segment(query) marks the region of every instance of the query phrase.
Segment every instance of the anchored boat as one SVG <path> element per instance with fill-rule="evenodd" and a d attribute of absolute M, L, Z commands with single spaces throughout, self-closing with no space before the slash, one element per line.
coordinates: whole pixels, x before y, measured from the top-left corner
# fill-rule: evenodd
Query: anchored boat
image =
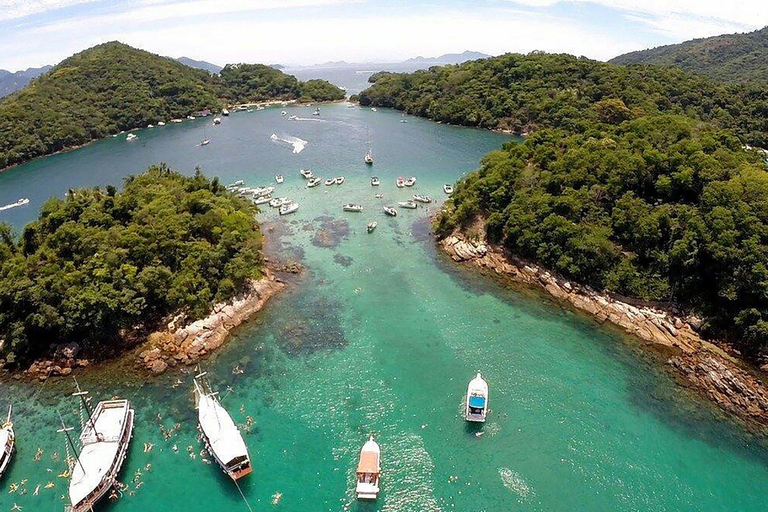
<path fill-rule="evenodd" d="M 313 174 L 311 170 L 309 169 L 301 169 L 300 172 L 301 176 L 306 179 L 311 179 L 313 176 Z"/>
<path fill-rule="evenodd" d="M 404 185 L 408 187 L 412 187 L 416 182 L 416 178 L 412 176 L 406 180 L 405 179 Z"/>
<path fill-rule="evenodd" d="M 365 156 L 364 159 L 365 164 L 369 165 L 373 165 L 374 161 L 373 154 L 372 156 L 372 152 L 369 148 L 369 150 Z"/>
<path fill-rule="evenodd" d="M 427 204 L 427 203 L 431 203 L 432 199 L 428 196 L 417 194 L 413 196 L 413 201 L 419 202 Z"/>
<path fill-rule="evenodd" d="M 313 177 L 311 178 L 310 178 L 306 186 L 309 188 L 312 188 L 318 186 L 322 181 L 322 179 L 318 177 Z"/>
<path fill-rule="evenodd" d="M 479 371 L 475 378 L 470 381 L 468 387 L 466 401 L 465 420 L 472 422 L 485 422 L 488 408 L 488 400 L 489 392 L 487 383 L 482 377 Z"/>
<path fill-rule="evenodd" d="M 8 467 L 15 451 L 15 437 L 12 420 L 12 407 L 10 405 L 7 419 L 0 427 L 0 479 Z"/>
<path fill-rule="evenodd" d="M 194 389 L 196 406 L 198 410 L 198 421 L 203 441 L 207 450 L 220 466 L 224 473 L 235 481 L 252 472 L 252 468 L 246 445 L 239 430 L 226 410 L 221 405 L 217 397 L 218 392 L 211 392 L 207 382 L 203 379 L 206 373 L 199 373 L 194 380 Z"/>
<path fill-rule="evenodd" d="M 327 186 L 335 185 L 336 183 L 336 182 L 335 178 L 329 178 L 325 180 L 324 184 Z"/>
<path fill-rule="evenodd" d="M 454 190 L 453 185 L 449 184 L 445 184 L 444 183 L 443 188 L 444 193 L 449 194 L 449 195 L 453 193 Z"/>
<path fill-rule="evenodd" d="M 279 209 L 279 214 L 281 215 L 285 215 L 290 214 L 295 212 L 299 209 L 299 205 L 300 204 L 291 202 L 291 203 L 286 204 L 282 205 Z"/>
<path fill-rule="evenodd" d="M 378 497 L 379 489 L 380 465 L 380 447 L 374 440 L 373 436 L 370 436 L 369 440 L 364 444 L 361 450 L 360 458 L 356 473 L 357 477 L 356 491 L 357 499 L 374 500 Z"/>
<path fill-rule="evenodd" d="M 275 176 L 275 180 L 278 184 L 282 184 L 284 181 L 284 176 L 280 174 L 279 174 Z"/>
<path fill-rule="evenodd" d="M 390 206 L 384 206 L 383 209 L 386 215 L 394 217 L 398 216 L 397 215 L 397 210 L 394 208 Z"/>
<path fill-rule="evenodd" d="M 378 224 L 377 221 L 373 221 L 367 224 L 367 231 L 368 233 L 372 233 L 376 228 Z"/>
<path fill-rule="evenodd" d="M 378 186 L 380 185 L 380 181 L 379 177 L 375 176 L 374 175 L 371 179 L 371 186 Z"/>
<path fill-rule="evenodd" d="M 335 178 L 335 181 L 338 186 L 339 185 L 343 184 L 345 180 L 344 176 L 339 176 Z"/>
<path fill-rule="evenodd" d="M 415 209 L 418 207 L 417 203 L 411 200 L 406 200 L 408 201 L 401 201 L 397 203 L 399 207 L 409 209 Z"/>
<path fill-rule="evenodd" d="M 405 179 L 402 177 L 398 177 L 396 181 L 396 186 L 399 188 L 403 188 L 405 185 Z"/>
<path fill-rule="evenodd" d="M 362 205 L 354 204 L 346 204 L 342 206 L 343 210 L 343 211 L 350 212 L 361 212 L 363 211 L 363 207 Z"/>

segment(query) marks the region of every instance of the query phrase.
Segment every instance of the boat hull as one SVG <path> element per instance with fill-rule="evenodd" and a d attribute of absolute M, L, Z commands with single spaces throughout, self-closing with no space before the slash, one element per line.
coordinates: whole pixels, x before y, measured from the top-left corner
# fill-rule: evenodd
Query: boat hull
<path fill-rule="evenodd" d="M 8 444 L 2 448 L 4 453 L 0 457 L 0 479 L 2 477 L 10 465 L 11 460 L 15 453 L 15 437 L 14 433 L 12 429 L 10 429 L 10 432 Z"/>

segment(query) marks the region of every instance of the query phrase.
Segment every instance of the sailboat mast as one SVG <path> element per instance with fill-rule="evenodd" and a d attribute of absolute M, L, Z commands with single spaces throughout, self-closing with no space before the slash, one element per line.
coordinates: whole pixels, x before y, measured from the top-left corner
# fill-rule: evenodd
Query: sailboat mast
<path fill-rule="evenodd" d="M 80 389 L 78 381 L 73 377 L 75 384 L 76 384 L 77 392 L 72 394 L 72 396 L 78 396 L 81 400 L 84 407 L 88 415 L 88 420 L 94 433 L 94 435 L 98 435 L 95 424 L 93 420 L 92 414 L 85 398 L 86 395 L 88 395 L 88 391 L 83 391 Z"/>
<path fill-rule="evenodd" d="M 12 403 L 9 407 L 8 417 L 7 419 L 7 423 L 9 423 L 11 422 L 12 410 Z"/>
<path fill-rule="evenodd" d="M 70 446 L 75 454 L 75 457 L 83 472 L 85 475 L 85 470 L 79 458 L 78 451 L 74 445 L 74 444 L 69 433 L 74 427 L 66 427 L 60 412 L 57 411 L 62 425 L 62 429 L 57 430 L 58 433 L 65 433 Z"/>

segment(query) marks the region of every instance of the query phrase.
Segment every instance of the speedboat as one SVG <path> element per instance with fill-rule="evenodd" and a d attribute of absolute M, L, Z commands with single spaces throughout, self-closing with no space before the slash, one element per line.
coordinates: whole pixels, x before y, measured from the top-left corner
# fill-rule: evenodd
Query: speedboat
<path fill-rule="evenodd" d="M 405 182 L 404 178 L 400 177 L 398 177 L 396 181 L 396 185 L 398 188 L 402 188 L 405 186 Z"/>
<path fill-rule="evenodd" d="M 30 200 L 27 198 L 21 198 L 15 202 L 2 206 L 0 206 L 0 211 L 2 211 L 14 208 L 21 206 L 23 206 L 30 203 Z"/>
<path fill-rule="evenodd" d="M 327 178 L 324 183 L 326 186 L 330 186 L 335 184 L 336 183 L 336 179 L 334 178 Z"/>
<path fill-rule="evenodd" d="M 416 194 L 413 197 L 413 201 L 424 203 L 431 203 L 432 199 L 428 196 Z"/>
<path fill-rule="evenodd" d="M 214 125 L 218 125 L 221 124 L 221 118 L 216 117 L 216 118 L 213 119 L 213 123 Z"/>
<path fill-rule="evenodd" d="M 311 170 L 309 169 L 301 169 L 300 172 L 301 176 L 305 178 L 306 179 L 311 179 L 313 176 L 313 174 Z"/>
<path fill-rule="evenodd" d="M 443 188 L 444 193 L 448 194 L 452 194 L 454 192 L 454 188 L 453 185 L 449 184 L 445 184 L 444 183 Z"/>
<path fill-rule="evenodd" d="M 343 176 L 340 176 L 335 178 L 335 181 L 337 185 L 340 185 L 344 183 L 345 179 Z"/>
<path fill-rule="evenodd" d="M 343 210 L 343 211 L 350 212 L 361 212 L 363 211 L 363 207 L 362 205 L 354 204 L 346 204 L 342 206 Z"/>
<path fill-rule="evenodd" d="M 409 179 L 405 180 L 404 185 L 408 187 L 414 186 L 416 182 L 416 178 L 414 177 L 410 177 Z"/>
<path fill-rule="evenodd" d="M 467 391 L 465 417 L 466 421 L 475 422 L 485 422 L 488 408 L 488 403 L 489 391 L 487 382 L 482 377 L 479 371 L 475 378 L 469 382 Z"/>
<path fill-rule="evenodd" d="M 129 133 L 126 137 L 126 141 L 131 141 L 136 139 L 137 138 L 138 138 L 135 134 L 131 133 Z"/>
<path fill-rule="evenodd" d="M 7 420 L 0 426 L 0 479 L 8 467 L 15 451 L 15 437 L 12 420 L 12 406 L 9 407 Z"/>
<path fill-rule="evenodd" d="M 379 186 L 380 184 L 380 179 L 376 176 L 375 176 L 371 178 L 371 186 Z"/>
<path fill-rule="evenodd" d="M 370 436 L 369 440 L 364 444 L 361 450 L 359 463 L 356 472 L 357 479 L 356 486 L 356 493 L 357 499 L 370 500 L 375 500 L 379 492 L 380 462 L 380 447 L 374 440 L 373 436 Z"/>
<path fill-rule="evenodd" d="M 374 161 L 373 156 L 371 150 L 369 150 L 367 154 L 366 154 L 364 158 L 364 162 L 368 165 L 373 165 Z"/>
<path fill-rule="evenodd" d="M 368 223 L 367 227 L 367 231 L 368 233 L 372 233 L 376 228 L 378 223 L 375 221 L 371 221 L 373 222 Z"/>
<path fill-rule="evenodd" d="M 278 184 L 282 184 L 284 181 L 284 176 L 280 174 L 279 174 L 275 176 L 275 180 Z"/>
<path fill-rule="evenodd" d="M 394 208 L 390 206 L 384 206 L 383 209 L 386 215 L 392 216 L 395 217 L 397 216 L 397 210 Z"/>
<path fill-rule="evenodd" d="M 322 182 L 322 179 L 318 177 L 314 177 L 310 178 L 307 184 L 307 187 L 310 188 L 316 187 L 318 185 Z"/>
<path fill-rule="evenodd" d="M 211 143 L 209 139 L 204 139 L 200 144 L 201 146 L 205 146 Z"/>
<path fill-rule="evenodd" d="M 230 114 L 229 110 L 225 109 L 223 109 L 222 112 L 221 112 L 223 116 L 229 116 Z"/>
<path fill-rule="evenodd" d="M 297 203 L 291 202 L 280 207 L 279 212 L 280 215 L 285 215 L 290 214 L 296 212 L 299 208 L 299 204 Z"/>
<path fill-rule="evenodd" d="M 253 190 L 252 193 L 254 198 L 268 195 L 274 192 L 276 187 L 270 186 L 269 187 L 263 188 L 260 187 Z"/>
<path fill-rule="evenodd" d="M 205 372 L 194 377 L 194 392 L 196 407 L 198 411 L 198 422 L 203 441 L 207 450 L 220 466 L 224 473 L 235 481 L 252 472 L 252 467 L 246 445 L 238 428 L 227 411 L 220 403 L 216 393 L 212 392 L 207 382 L 203 379 Z"/>
<path fill-rule="evenodd" d="M 274 199 L 270 198 L 267 194 L 267 196 L 255 197 L 252 202 L 256 205 L 260 205 L 268 203 L 269 203 Z"/>
<path fill-rule="evenodd" d="M 417 203 L 411 200 L 406 200 L 408 201 L 401 201 L 397 203 L 399 207 L 405 208 L 408 209 L 415 209 L 419 206 L 418 205 Z"/>

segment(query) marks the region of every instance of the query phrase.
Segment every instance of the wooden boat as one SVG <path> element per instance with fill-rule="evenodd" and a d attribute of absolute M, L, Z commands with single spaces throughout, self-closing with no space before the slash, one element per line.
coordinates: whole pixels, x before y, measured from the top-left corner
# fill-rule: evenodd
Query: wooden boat
<path fill-rule="evenodd" d="M 7 419 L 0 427 L 0 478 L 1 478 L 9 466 L 15 451 L 15 434 L 13 429 L 12 416 L 12 406 L 9 406 L 9 410 Z"/>
<path fill-rule="evenodd" d="M 127 399 L 101 401 L 90 414 L 79 438 L 82 448 L 73 467 L 69 488 L 70 505 L 66 508 L 68 512 L 82 512 L 91 511 L 97 502 L 116 484 L 118 475 L 126 457 L 132 436 L 134 420 L 134 411 Z M 85 398 L 87 391 L 80 391 L 78 386 L 78 391 L 72 395 L 82 398 L 83 407 L 88 408 Z M 73 429 L 64 427 L 60 432 L 66 432 L 71 445 L 68 432 Z"/>
<path fill-rule="evenodd" d="M 247 449 L 241 434 L 228 412 L 221 405 L 217 397 L 218 393 L 212 392 L 204 379 L 205 373 L 201 373 L 194 377 L 194 390 L 196 407 L 198 411 L 198 424 L 206 449 L 217 462 L 225 473 L 235 481 L 252 472 L 252 468 Z"/>
<path fill-rule="evenodd" d="M 475 422 L 485 422 L 488 408 L 488 403 L 489 391 L 487 382 L 482 377 L 479 371 L 475 378 L 470 381 L 468 385 L 466 400 L 465 417 L 466 421 Z"/>
<path fill-rule="evenodd" d="M 367 227 L 367 231 L 368 233 L 372 233 L 376 228 L 378 224 L 376 221 L 371 221 L 373 222 L 368 223 Z"/>
<path fill-rule="evenodd" d="M 369 440 L 364 444 L 361 450 L 360 458 L 356 473 L 357 477 L 356 490 L 357 499 L 369 500 L 373 500 L 377 499 L 379 491 L 380 465 L 380 447 L 374 440 L 373 436 L 370 436 Z"/>

